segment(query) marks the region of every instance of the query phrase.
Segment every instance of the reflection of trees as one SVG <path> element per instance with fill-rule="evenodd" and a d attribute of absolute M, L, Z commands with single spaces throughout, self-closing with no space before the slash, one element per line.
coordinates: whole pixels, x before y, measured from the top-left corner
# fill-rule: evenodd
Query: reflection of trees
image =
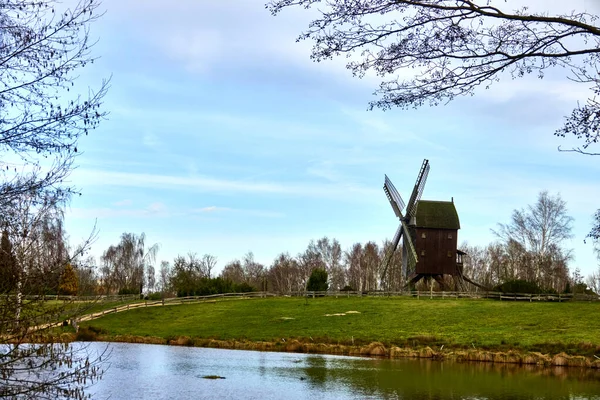
<path fill-rule="evenodd" d="M 327 382 L 328 367 L 326 358 L 322 356 L 308 356 L 306 359 L 306 366 L 303 371 L 305 372 L 310 384 L 317 387 L 324 387 Z"/>
<path fill-rule="evenodd" d="M 366 397 L 374 396 L 382 398 L 430 400 L 475 398 L 494 400 L 502 400 L 507 398 L 525 400 L 542 398 L 551 399 L 569 399 L 573 395 L 587 398 L 597 393 L 600 380 L 600 372 L 593 370 L 558 368 L 525 367 L 513 364 L 471 363 L 466 364 L 434 362 L 427 360 L 364 360 L 348 359 L 340 360 L 321 357 L 309 357 L 304 370 L 312 385 L 331 388 L 342 386 L 359 395 Z"/>

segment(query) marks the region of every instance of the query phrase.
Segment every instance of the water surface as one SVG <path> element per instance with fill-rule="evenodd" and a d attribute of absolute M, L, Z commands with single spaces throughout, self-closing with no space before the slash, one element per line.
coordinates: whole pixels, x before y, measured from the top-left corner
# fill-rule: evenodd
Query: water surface
<path fill-rule="evenodd" d="M 108 368 L 102 380 L 90 389 L 93 398 L 128 399 L 381 399 L 499 399 L 585 399 L 600 400 L 600 371 L 558 367 L 553 368 L 521 367 L 505 364 L 441 362 L 426 360 L 401 359 L 396 360 L 288 353 L 261 352 L 135 344 L 113 343 Z M 90 343 L 90 351 L 100 351 L 106 348 L 107 343 Z M 203 379 L 211 375 L 221 376 L 226 379 Z"/>

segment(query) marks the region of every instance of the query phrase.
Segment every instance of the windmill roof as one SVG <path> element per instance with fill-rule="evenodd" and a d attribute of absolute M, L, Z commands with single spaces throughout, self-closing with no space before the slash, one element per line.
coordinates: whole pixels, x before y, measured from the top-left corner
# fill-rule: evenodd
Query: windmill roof
<path fill-rule="evenodd" d="M 424 228 L 447 229 L 460 229 L 460 224 L 457 212 L 453 202 L 443 201 L 438 201 L 420 200 L 418 202 L 415 216 L 416 222 L 416 227 Z"/>

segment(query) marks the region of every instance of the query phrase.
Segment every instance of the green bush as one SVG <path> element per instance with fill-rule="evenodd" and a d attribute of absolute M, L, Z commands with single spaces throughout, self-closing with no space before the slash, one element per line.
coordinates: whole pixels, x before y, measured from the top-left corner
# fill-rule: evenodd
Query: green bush
<path fill-rule="evenodd" d="M 85 341 L 87 342 L 96 341 L 99 334 L 104 333 L 103 329 L 92 326 L 87 327 L 80 327 L 78 331 L 75 336 L 75 341 Z"/>
<path fill-rule="evenodd" d="M 240 293 L 253 292 L 257 290 L 255 287 L 245 282 L 243 283 L 236 284 L 229 280 L 218 277 L 216 278 L 202 278 L 192 282 L 185 282 L 185 286 L 179 287 L 180 288 L 175 287 L 176 291 L 178 297 L 195 296 L 204 296 L 216 294 L 231 293 Z"/>
<path fill-rule="evenodd" d="M 149 293 L 146 297 L 147 300 L 155 301 L 163 299 L 162 298 L 162 293 L 160 292 L 152 292 L 154 293 Z"/>
<path fill-rule="evenodd" d="M 318 268 L 313 270 L 307 284 L 307 291 L 328 291 L 328 276 L 327 271 L 323 269 Z"/>
<path fill-rule="evenodd" d="M 126 295 L 139 294 L 139 289 L 131 288 L 123 288 L 119 290 L 118 295 Z"/>
<path fill-rule="evenodd" d="M 494 292 L 495 291 L 506 293 L 512 293 L 535 294 L 540 294 L 544 292 L 542 290 L 536 283 L 524 280 L 511 280 L 503 283 L 493 288 Z"/>
<path fill-rule="evenodd" d="M 256 291 L 256 288 L 245 282 L 234 286 L 236 287 L 236 288 L 235 292 L 242 293 L 244 293 Z"/>

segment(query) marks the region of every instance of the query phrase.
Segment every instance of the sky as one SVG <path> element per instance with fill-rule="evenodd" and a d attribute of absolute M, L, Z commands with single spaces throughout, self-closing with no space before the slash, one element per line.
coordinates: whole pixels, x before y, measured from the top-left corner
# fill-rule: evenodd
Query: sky
<path fill-rule="evenodd" d="M 453 197 L 460 219 L 459 242 L 485 246 L 496 239 L 490 230 L 509 221 L 512 211 L 534 203 L 540 190 L 560 195 L 567 203 L 568 212 L 574 219 L 573 238 L 564 244 L 575 252 L 571 268 L 579 267 L 585 276 L 598 268 L 591 243 L 583 244 L 595 211 L 600 207 L 600 158 L 557 151 L 558 145 L 568 149 L 578 142 L 552 135 L 573 108 L 589 96 L 587 88 L 569 81 L 560 69 L 543 78 L 505 79 L 488 90 L 479 89 L 474 97 L 460 98 L 446 105 L 412 110 L 366 111 L 379 81 L 370 75 L 363 79 L 353 77 L 341 59 L 316 64 L 309 59 L 311 43 L 295 41 L 314 15 L 302 9 L 288 9 L 275 18 L 264 8 L 264 0 L 180 0 L 168 4 L 154 0 L 104 0 L 100 8 L 106 12 L 91 28 L 91 35 L 99 40 L 91 52 L 100 58 L 80 71 L 79 88 L 98 88 L 102 79 L 111 77 L 111 86 L 103 105 L 110 114 L 97 130 L 80 140 L 78 166 L 69 179 L 83 194 L 72 199 L 64 220 L 73 246 L 87 236 L 95 223 L 100 233 L 90 252 L 97 258 L 125 232 L 146 233 L 147 244 L 159 243 L 158 261 L 192 253 L 215 255 L 218 269 L 252 251 L 256 260 L 268 266 L 280 252 L 300 253 L 312 239 L 337 238 L 345 250 L 355 242 L 382 241 L 393 236 L 398 223 L 381 187 L 386 173 L 407 201 L 423 159 L 429 159 L 431 168 L 422 199 L 449 200 Z M 537 0 L 528 3 L 560 8 L 562 1 Z M 597 2 L 578 0 L 579 4 L 598 11 Z"/>

